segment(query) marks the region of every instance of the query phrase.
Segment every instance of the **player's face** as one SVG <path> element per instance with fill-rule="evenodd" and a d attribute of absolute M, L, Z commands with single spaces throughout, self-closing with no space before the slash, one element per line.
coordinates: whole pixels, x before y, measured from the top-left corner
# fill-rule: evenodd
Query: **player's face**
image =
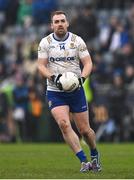
<path fill-rule="evenodd" d="M 60 14 L 58 15 L 54 15 L 52 21 L 51 26 L 52 30 L 56 33 L 57 36 L 62 37 L 66 34 L 68 26 L 69 26 L 68 22 L 65 15 L 64 14 Z"/>

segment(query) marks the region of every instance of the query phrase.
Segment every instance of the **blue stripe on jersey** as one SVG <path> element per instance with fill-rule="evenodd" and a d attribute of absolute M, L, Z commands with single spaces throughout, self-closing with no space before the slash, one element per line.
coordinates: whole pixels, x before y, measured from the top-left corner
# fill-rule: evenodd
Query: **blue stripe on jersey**
<path fill-rule="evenodd" d="M 67 93 L 69 92 L 59 92 L 51 91 L 47 91 L 47 96 L 49 108 L 50 110 L 55 107 L 64 105 L 68 105 L 70 109 L 71 112 L 77 112 L 75 113 L 82 112 L 83 112 L 87 110 L 87 105 L 85 96 L 84 91 L 82 86 L 81 88 L 73 92 Z"/>

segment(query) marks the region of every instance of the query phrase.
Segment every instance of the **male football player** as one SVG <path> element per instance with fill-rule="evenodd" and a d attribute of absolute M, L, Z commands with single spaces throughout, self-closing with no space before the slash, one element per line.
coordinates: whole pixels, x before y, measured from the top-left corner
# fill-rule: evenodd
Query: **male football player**
<path fill-rule="evenodd" d="M 51 27 L 53 32 L 46 37 L 42 39 L 39 45 L 38 52 L 38 68 L 40 72 L 47 80 L 47 93 L 46 93 L 50 110 L 60 129 L 62 133 L 63 137 L 65 141 L 70 147 L 75 154 L 81 162 L 81 172 L 86 172 L 92 169 L 95 173 L 101 170 L 99 159 L 99 154 L 96 147 L 95 134 L 91 128 L 89 124 L 88 109 L 83 88 L 82 85 L 86 78 L 90 75 L 92 68 L 92 63 L 91 58 L 88 51 L 85 43 L 82 38 L 68 31 L 69 24 L 65 12 L 61 11 L 54 11 L 51 16 Z M 75 73 L 79 78 L 79 88 L 71 92 L 66 92 L 62 90 L 62 85 L 59 80 L 63 72 L 67 72 L 69 71 Z M 91 162 L 92 163 L 88 162 L 87 157 L 81 147 L 78 137 L 72 128 L 70 123 L 69 112 L 72 112 L 75 123 L 80 133 L 84 138 L 90 148 Z M 80 66 L 80 62 L 82 62 L 83 68 L 81 72 Z"/>

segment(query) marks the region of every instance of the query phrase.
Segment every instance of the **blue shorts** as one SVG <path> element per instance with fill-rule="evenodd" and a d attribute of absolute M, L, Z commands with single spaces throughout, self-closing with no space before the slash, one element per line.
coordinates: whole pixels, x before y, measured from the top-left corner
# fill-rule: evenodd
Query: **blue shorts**
<path fill-rule="evenodd" d="M 70 112 L 74 112 L 78 113 L 79 112 L 83 112 L 87 110 L 87 104 L 83 88 L 82 86 L 81 88 L 76 90 L 77 91 L 71 92 L 59 92 L 51 91 L 47 91 L 46 95 L 47 95 L 48 102 L 49 108 L 50 110 L 55 107 L 57 106 L 68 105 L 70 109 Z"/>

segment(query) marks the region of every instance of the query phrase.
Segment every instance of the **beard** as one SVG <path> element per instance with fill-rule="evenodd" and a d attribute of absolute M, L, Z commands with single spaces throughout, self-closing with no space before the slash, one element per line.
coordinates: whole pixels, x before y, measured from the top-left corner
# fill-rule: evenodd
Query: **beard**
<path fill-rule="evenodd" d="M 62 38 L 66 35 L 67 31 L 63 28 L 59 28 L 55 33 L 59 38 Z"/>

